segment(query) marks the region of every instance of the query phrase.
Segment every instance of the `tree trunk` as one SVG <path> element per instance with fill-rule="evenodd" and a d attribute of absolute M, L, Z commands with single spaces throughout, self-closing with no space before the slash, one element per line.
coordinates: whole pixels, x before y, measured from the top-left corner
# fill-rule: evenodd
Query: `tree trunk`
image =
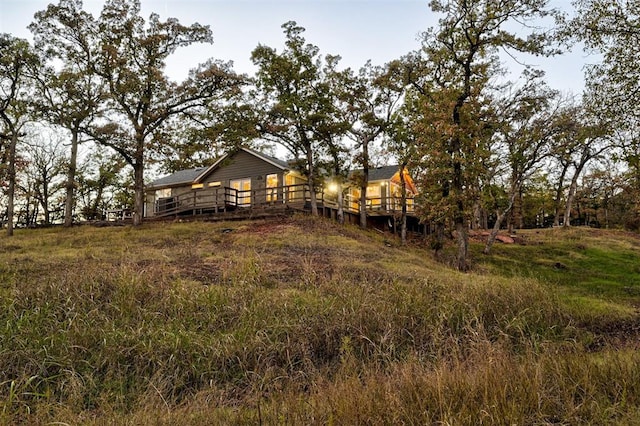
<path fill-rule="evenodd" d="M 489 254 L 499 232 L 502 223 L 508 212 L 501 213 L 497 212 L 497 216 L 496 221 L 487 239 L 485 246 L 483 250 L 483 254 Z"/>
<path fill-rule="evenodd" d="M 51 225 L 51 212 L 49 207 L 48 196 L 48 190 L 45 190 L 45 192 L 42 205 L 44 217 L 44 224 L 47 226 Z"/>
<path fill-rule="evenodd" d="M 553 227 L 559 227 L 560 210 L 560 206 L 561 200 L 564 181 L 567 171 L 568 171 L 569 163 L 563 164 L 563 168 L 560 176 L 556 190 L 556 194 L 554 200 L 554 218 Z"/>
<path fill-rule="evenodd" d="M 42 172 L 42 192 L 39 201 L 41 206 L 43 210 L 44 220 L 44 225 L 49 226 L 51 223 L 51 215 L 49 199 L 49 184 L 50 178 L 48 175 L 46 168 Z"/>
<path fill-rule="evenodd" d="M 308 183 L 310 192 L 310 196 L 311 214 L 314 216 L 318 216 L 318 208 L 316 195 L 315 180 L 315 169 L 314 164 L 313 153 L 310 145 L 306 150 L 307 161 L 308 171 Z"/>
<path fill-rule="evenodd" d="M 75 178 L 77 166 L 78 140 L 78 131 L 76 126 L 72 131 L 71 149 L 67 174 L 65 204 L 64 227 L 71 227 L 73 223 L 73 212 L 75 201 Z"/>
<path fill-rule="evenodd" d="M 517 194 L 516 201 L 518 201 L 514 204 L 516 207 L 517 229 L 523 229 L 524 227 L 524 208 L 523 195 L 522 191 L 519 190 Z"/>
<path fill-rule="evenodd" d="M 134 200 L 133 223 L 134 226 L 138 226 L 142 224 L 144 211 L 144 186 L 143 175 L 144 171 L 143 164 L 142 160 L 138 161 L 134 165 Z"/>
<path fill-rule="evenodd" d="M 400 168 L 401 197 L 401 227 L 400 232 L 402 246 L 406 244 L 407 226 L 407 197 L 405 176 L 404 175 L 405 165 L 403 164 Z"/>
<path fill-rule="evenodd" d="M 13 236 L 14 226 L 14 204 L 16 184 L 16 153 L 18 138 L 17 130 L 13 129 L 12 128 L 9 148 L 8 181 L 8 189 L 7 193 L 8 199 L 7 222 L 7 236 Z"/>
<path fill-rule="evenodd" d="M 438 258 L 444 246 L 444 236 L 445 226 L 443 222 L 438 222 L 435 224 L 434 241 L 432 247 L 434 250 L 435 257 Z"/>
<path fill-rule="evenodd" d="M 136 150 L 133 167 L 134 171 L 134 198 L 133 225 L 138 226 L 142 224 L 144 212 L 144 137 L 142 133 L 137 132 L 136 137 Z"/>
<path fill-rule="evenodd" d="M 479 201 L 477 199 L 474 203 L 473 210 L 473 221 L 471 225 L 472 229 L 474 230 L 483 229 L 482 219 L 481 217 L 482 213 L 482 209 Z"/>
<path fill-rule="evenodd" d="M 101 184 L 97 190 L 96 197 L 94 201 L 88 204 L 89 206 L 88 216 L 87 219 L 100 220 L 104 219 L 102 215 L 98 215 L 98 210 L 101 202 L 103 190 L 103 185 Z"/>
<path fill-rule="evenodd" d="M 341 182 L 338 183 L 337 198 L 337 220 L 339 224 L 343 225 L 344 223 L 344 199 L 343 192 L 341 184 Z"/>
<path fill-rule="evenodd" d="M 496 210 L 496 221 L 489 236 L 488 237 L 485 246 L 483 250 L 483 254 L 489 254 L 497 236 L 502 225 L 505 219 L 513 212 L 513 208 L 516 200 L 520 197 L 522 193 L 521 186 L 521 182 L 516 183 L 512 183 L 510 189 L 509 203 L 502 212 Z"/>
<path fill-rule="evenodd" d="M 566 227 L 572 226 L 570 224 L 570 219 L 572 206 L 577 188 L 577 183 L 579 172 L 577 169 L 572 179 L 567 198 L 564 215 L 564 222 L 563 226 Z"/>
<path fill-rule="evenodd" d="M 361 184 L 360 203 L 360 207 L 359 211 L 360 217 L 360 227 L 364 229 L 367 227 L 367 216 L 366 193 L 368 184 L 369 176 L 369 164 L 368 145 L 369 141 L 365 138 L 362 142 L 362 158 L 363 172 Z"/>
<path fill-rule="evenodd" d="M 466 221 L 464 220 L 456 220 L 457 241 L 458 245 L 457 266 L 458 271 L 468 271 L 468 264 L 467 260 L 468 256 L 468 233 Z"/>

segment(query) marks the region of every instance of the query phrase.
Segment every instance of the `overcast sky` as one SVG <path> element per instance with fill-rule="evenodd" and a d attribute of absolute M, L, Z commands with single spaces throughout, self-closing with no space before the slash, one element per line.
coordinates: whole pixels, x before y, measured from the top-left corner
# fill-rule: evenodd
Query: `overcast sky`
<path fill-rule="evenodd" d="M 161 18 L 174 17 L 186 25 L 196 22 L 211 26 L 214 38 L 214 45 L 196 45 L 179 50 L 168 62 L 167 74 L 174 80 L 182 80 L 191 68 L 211 57 L 224 60 L 233 60 L 236 72 L 253 74 L 255 70 L 250 60 L 251 51 L 260 43 L 281 50 L 284 40 L 281 24 L 292 19 L 306 29 L 305 39 L 319 47 L 322 54 L 338 54 L 343 58 L 340 64 L 357 69 L 370 58 L 375 65 L 381 65 L 419 47 L 418 34 L 436 24 L 438 18 L 428 9 L 428 0 L 142 0 L 142 15 L 146 18 L 152 12 L 158 13 Z M 554 88 L 579 94 L 583 87 L 583 65 L 590 59 L 581 52 L 574 53 L 551 59 L 529 58 L 527 62 L 539 66 L 547 72 L 548 82 Z M 26 29 L 36 11 L 45 9 L 50 0 L 0 0 L 0 31 L 30 39 L 32 34 Z M 97 17 L 101 11 L 103 0 L 84 0 L 85 9 Z M 570 10 L 570 0 L 552 0 L 553 5 Z M 517 71 L 518 67 L 512 60 L 510 66 Z"/>

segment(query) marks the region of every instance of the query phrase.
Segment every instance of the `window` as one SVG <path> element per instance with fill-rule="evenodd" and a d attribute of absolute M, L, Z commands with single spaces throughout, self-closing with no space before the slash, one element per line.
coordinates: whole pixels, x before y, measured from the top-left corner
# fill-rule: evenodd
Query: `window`
<path fill-rule="evenodd" d="M 266 202 L 272 202 L 277 200 L 278 174 L 270 174 L 266 176 Z"/>
<path fill-rule="evenodd" d="M 201 184 L 192 184 L 191 188 L 194 189 L 199 189 L 204 188 L 204 184 L 200 183 Z"/>
<path fill-rule="evenodd" d="M 381 186 L 377 185 L 373 186 L 367 186 L 366 195 L 366 196 L 368 200 L 368 205 L 373 206 L 380 206 L 381 204 L 381 197 L 382 195 Z"/>
<path fill-rule="evenodd" d="M 215 181 L 217 182 L 211 182 L 207 185 L 210 187 L 219 187 L 221 186 L 221 182 L 219 181 Z"/>
<path fill-rule="evenodd" d="M 251 206 L 251 178 L 244 178 L 242 179 L 236 179 L 230 181 L 230 187 L 236 191 L 237 206 Z"/>
<path fill-rule="evenodd" d="M 171 188 L 166 188 L 162 189 L 156 190 L 155 195 L 156 199 L 164 198 L 168 198 L 171 197 Z"/>
<path fill-rule="evenodd" d="M 290 174 L 286 174 L 285 177 L 285 185 L 289 186 L 290 185 L 295 185 L 295 178 L 294 176 Z"/>
<path fill-rule="evenodd" d="M 360 194 L 361 192 L 359 188 L 350 188 L 349 201 L 349 208 L 352 210 L 357 211 L 359 210 L 360 200 Z"/>
<path fill-rule="evenodd" d="M 285 192 L 287 201 L 291 201 L 297 199 L 302 199 L 304 192 L 302 186 L 297 186 L 296 177 L 291 174 L 285 174 L 285 186 L 287 186 L 286 193 Z"/>

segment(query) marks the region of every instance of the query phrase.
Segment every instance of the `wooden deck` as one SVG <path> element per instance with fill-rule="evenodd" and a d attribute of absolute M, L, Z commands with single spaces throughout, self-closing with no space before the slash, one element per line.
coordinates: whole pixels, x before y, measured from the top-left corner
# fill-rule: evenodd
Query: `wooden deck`
<path fill-rule="evenodd" d="M 148 218 L 172 217 L 194 215 L 222 215 L 232 213 L 236 214 L 241 211 L 287 210 L 295 210 L 306 211 L 310 210 L 310 192 L 307 184 L 299 184 L 269 188 L 263 188 L 244 191 L 228 187 L 218 187 L 203 189 L 195 189 L 190 192 L 178 196 L 159 199 L 155 201 L 153 214 L 147 214 Z M 401 214 L 401 200 L 394 197 L 383 197 L 379 198 L 368 198 L 366 210 L 368 216 L 393 216 Z M 325 210 L 338 210 L 337 199 L 324 192 L 319 192 L 316 196 L 318 207 Z M 346 213 L 359 214 L 360 200 L 347 197 L 344 199 L 343 208 Z M 409 215 L 413 217 L 413 199 L 408 199 L 407 211 Z"/>

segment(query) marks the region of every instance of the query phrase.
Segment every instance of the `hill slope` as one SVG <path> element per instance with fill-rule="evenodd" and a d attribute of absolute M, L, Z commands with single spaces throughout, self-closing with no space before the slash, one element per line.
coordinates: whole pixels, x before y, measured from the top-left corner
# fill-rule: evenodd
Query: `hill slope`
<path fill-rule="evenodd" d="M 6 423 L 27 422 L 164 424 L 261 423 L 273 424 L 442 423 L 460 424 L 499 423 L 629 423 L 640 414 L 640 358 L 638 354 L 639 240 L 626 234 L 583 230 L 531 232 L 522 235 L 522 244 L 497 246 L 493 257 L 476 256 L 476 273 L 459 274 L 431 260 L 431 253 L 419 246 L 400 247 L 393 237 L 341 226 L 327 220 L 303 217 L 276 221 L 209 223 L 158 223 L 136 228 L 84 228 L 20 231 L 15 238 L 0 240 L 0 390 L 3 400 L 0 420 Z"/>

